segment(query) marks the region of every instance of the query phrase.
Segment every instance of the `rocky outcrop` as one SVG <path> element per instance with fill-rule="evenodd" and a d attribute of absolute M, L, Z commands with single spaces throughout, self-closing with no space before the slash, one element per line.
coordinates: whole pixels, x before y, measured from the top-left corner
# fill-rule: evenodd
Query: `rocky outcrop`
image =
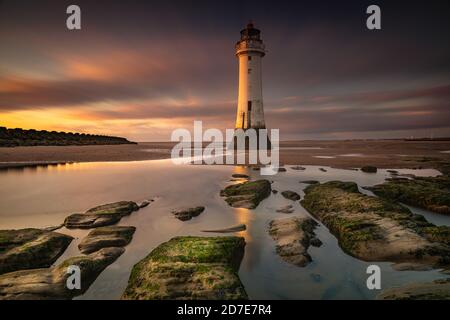
<path fill-rule="evenodd" d="M 282 213 L 289 214 L 294 212 L 293 206 L 292 205 L 288 205 L 283 207 L 282 207 L 276 210 L 277 213 Z"/>
<path fill-rule="evenodd" d="M 244 224 L 240 224 L 238 225 L 226 228 L 221 229 L 207 230 L 202 230 L 202 232 L 221 233 L 230 233 L 244 231 L 246 230 L 246 225 Z"/>
<path fill-rule="evenodd" d="M 230 185 L 220 192 L 221 196 L 225 197 L 225 201 L 232 207 L 253 209 L 257 207 L 260 202 L 271 194 L 271 183 L 267 180 L 256 180 L 258 181 L 253 181 Z"/>
<path fill-rule="evenodd" d="M 172 212 L 176 218 L 182 221 L 186 221 L 190 220 L 194 217 L 196 217 L 200 215 L 205 209 L 206 208 L 202 206 L 198 206 L 196 207 L 179 209 L 177 210 L 173 210 Z"/>
<path fill-rule="evenodd" d="M 304 181 L 300 181 L 300 183 L 307 184 L 312 184 L 310 185 L 314 184 L 318 184 L 320 182 L 316 180 L 302 180 Z"/>
<path fill-rule="evenodd" d="M 439 176 L 437 177 L 416 177 L 413 179 L 391 179 L 381 184 L 366 188 L 373 192 L 378 196 L 391 200 L 400 202 L 426 209 L 435 212 L 443 214 L 450 214 L 450 176 Z"/>
<path fill-rule="evenodd" d="M 132 226 L 108 226 L 106 227 L 100 227 L 90 231 L 88 235 L 82 240 L 78 246 L 79 249 L 82 253 L 87 254 L 97 251 L 103 248 L 110 247 L 123 247 L 129 244 L 131 241 L 136 228 Z"/>
<path fill-rule="evenodd" d="M 45 230 L 28 228 L 30 229 L 8 230 L 0 230 L 0 274 L 18 270 L 48 267 L 56 261 L 59 256 L 63 253 L 73 238 L 70 236 L 55 232 Z"/>
<path fill-rule="evenodd" d="M 244 174 L 232 174 L 233 179 L 234 178 L 243 179 L 248 179 L 249 177 L 248 175 Z"/>
<path fill-rule="evenodd" d="M 175 237 L 154 249 L 149 255 L 134 266 L 131 273 L 127 287 L 121 299 L 157 300 L 162 299 L 180 299 L 184 300 L 201 299 L 221 299 L 225 300 L 238 299 L 246 299 L 247 295 L 237 273 L 244 252 L 245 240 L 240 237 Z"/>
<path fill-rule="evenodd" d="M 283 260 L 291 264 L 302 267 L 313 261 L 307 251 L 310 245 L 311 239 L 316 239 L 315 236 L 314 230 L 317 225 L 317 222 L 310 218 L 293 217 L 286 219 L 280 219 L 271 221 L 269 225 L 269 233 L 274 241 L 276 241 L 276 252 Z M 320 244 L 316 240 L 314 244 Z"/>
<path fill-rule="evenodd" d="M 377 171 L 377 167 L 373 166 L 363 166 L 361 169 L 362 172 L 369 173 L 376 173 Z"/>
<path fill-rule="evenodd" d="M 322 221 L 337 238 L 344 251 L 360 259 L 367 261 L 391 261 L 397 263 L 410 262 L 427 266 L 448 268 L 450 261 L 450 250 L 449 246 L 450 234 L 450 227 L 444 226 L 436 226 L 426 221 L 422 216 L 412 214 L 407 208 L 382 199 L 365 195 L 360 193 L 356 184 L 352 182 L 331 181 L 327 183 L 309 186 L 305 190 L 305 196 L 301 203 L 313 216 Z"/>
<path fill-rule="evenodd" d="M 24 299 L 31 300 L 54 299 L 70 299 L 84 293 L 106 267 L 113 262 L 124 252 L 124 248 L 105 248 L 89 255 L 70 258 L 56 267 L 51 268 L 27 270 L 12 272 L 0 275 L 0 300 L 13 300 Z M 69 290 L 66 283 L 68 278 L 71 274 L 68 271 L 69 266 L 76 266 L 80 268 L 80 282 L 81 288 Z"/>
<path fill-rule="evenodd" d="M 300 200 L 300 198 L 301 198 L 299 194 L 293 191 L 288 190 L 286 191 L 282 191 L 281 193 L 284 198 L 294 201 Z"/>
<path fill-rule="evenodd" d="M 376 297 L 377 299 L 384 300 L 450 300 L 450 278 L 446 279 L 442 279 L 436 280 L 432 282 L 426 283 L 416 283 L 396 288 L 391 288 L 384 291 Z"/>
<path fill-rule="evenodd" d="M 67 228 L 75 228 L 86 229 L 93 228 L 110 225 L 114 224 L 120 221 L 122 217 L 129 215 L 133 212 L 139 210 L 139 206 L 135 202 L 129 201 L 122 201 L 98 206 L 88 210 L 84 213 L 76 213 L 71 215 L 66 218 L 64 223 Z"/>

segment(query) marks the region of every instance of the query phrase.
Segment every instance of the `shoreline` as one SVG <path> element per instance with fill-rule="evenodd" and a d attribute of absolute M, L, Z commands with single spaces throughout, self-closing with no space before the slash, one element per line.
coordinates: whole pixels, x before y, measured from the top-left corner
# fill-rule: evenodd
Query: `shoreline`
<path fill-rule="evenodd" d="M 309 165 L 326 166 L 341 169 L 348 169 L 359 168 L 366 165 L 372 165 L 379 168 L 434 169 L 448 167 L 450 163 L 450 141 L 414 141 L 392 140 L 353 140 L 351 141 L 292 141 L 280 142 L 280 163 L 286 165 Z M 0 147 L 0 169 L 7 169 L 89 162 L 111 162 L 134 161 L 157 160 L 170 159 L 171 148 L 177 143 L 171 142 L 142 142 L 144 143 L 121 145 L 62 146 Z"/>

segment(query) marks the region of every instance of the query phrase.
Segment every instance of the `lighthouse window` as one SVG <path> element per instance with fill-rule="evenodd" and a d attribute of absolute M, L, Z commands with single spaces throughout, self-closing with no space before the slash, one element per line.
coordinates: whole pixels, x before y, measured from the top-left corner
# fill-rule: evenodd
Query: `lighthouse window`
<path fill-rule="evenodd" d="M 252 69 L 250 67 L 248 70 L 248 74 L 250 74 Z"/>
<path fill-rule="evenodd" d="M 248 61 L 252 60 L 252 57 L 250 56 L 248 56 Z"/>
<path fill-rule="evenodd" d="M 248 111 L 251 111 L 252 105 L 252 101 L 248 101 Z"/>

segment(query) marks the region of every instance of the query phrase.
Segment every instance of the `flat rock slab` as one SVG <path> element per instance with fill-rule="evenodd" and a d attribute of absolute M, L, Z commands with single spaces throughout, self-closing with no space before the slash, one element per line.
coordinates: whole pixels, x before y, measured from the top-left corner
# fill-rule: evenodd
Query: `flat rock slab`
<path fill-rule="evenodd" d="M 176 218 L 182 221 L 186 221 L 190 220 L 194 217 L 196 217 L 200 215 L 205 209 L 206 208 L 202 206 L 198 206 L 196 207 L 179 209 L 177 210 L 173 210 L 172 212 Z"/>
<path fill-rule="evenodd" d="M 271 221 L 269 225 L 269 233 L 274 241 L 276 241 L 276 252 L 283 260 L 291 264 L 301 267 L 305 266 L 312 261 L 311 257 L 307 251 L 310 245 L 310 241 L 315 238 L 314 230 L 317 225 L 317 222 L 310 218 L 293 217 L 286 219 L 280 219 Z"/>
<path fill-rule="evenodd" d="M 221 196 L 225 197 L 225 201 L 231 206 L 237 208 L 242 208 L 253 209 L 257 207 L 262 200 L 268 197 L 271 193 L 271 183 L 267 180 L 258 180 L 256 181 L 252 181 L 235 184 L 228 186 L 223 190 L 220 193 Z"/>
<path fill-rule="evenodd" d="M 373 166 L 363 166 L 361 169 L 362 172 L 369 173 L 376 173 L 377 171 L 377 167 Z"/>
<path fill-rule="evenodd" d="M 247 295 L 237 273 L 244 253 L 245 241 L 243 237 L 175 237 L 157 247 L 145 258 L 133 267 L 127 287 L 121 299 L 155 300 L 164 299 L 179 299 L 183 300 L 202 299 L 210 300 L 215 299 L 233 300 L 238 299 L 246 299 Z"/>
<path fill-rule="evenodd" d="M 65 250 L 73 239 L 71 236 L 66 235 L 59 233 L 46 230 L 27 228 L 29 229 L 9 230 L 0 230 L 0 274 L 20 270 L 47 267 L 54 263 L 57 259 Z"/>
<path fill-rule="evenodd" d="M 387 289 L 377 296 L 377 299 L 384 300 L 450 300 L 450 278 L 442 279 L 436 280 L 432 282 L 426 283 L 416 283 L 396 288 Z"/>
<path fill-rule="evenodd" d="M 293 206 L 292 205 L 288 205 L 283 207 L 282 207 L 276 210 L 277 213 L 282 213 L 289 214 L 294 212 Z"/>
<path fill-rule="evenodd" d="M 360 193 L 356 184 L 352 182 L 331 181 L 326 183 L 308 186 L 305 190 L 305 196 L 301 203 L 312 215 L 324 223 L 338 240 L 342 249 L 353 256 L 365 261 L 388 261 L 396 263 L 402 263 L 403 268 L 409 264 L 417 269 L 417 264 L 448 269 L 450 258 L 450 226 L 436 226 L 428 222 L 423 216 L 413 214 L 405 207 L 395 203 Z"/>
<path fill-rule="evenodd" d="M 103 248 L 110 247 L 123 247 L 129 244 L 131 241 L 136 228 L 132 226 L 108 226 L 104 227 L 100 227 L 90 231 L 88 235 L 82 240 L 78 247 L 82 253 L 87 254 L 97 251 Z"/>
<path fill-rule="evenodd" d="M 114 224 L 120 221 L 122 217 L 129 215 L 133 212 L 139 210 L 139 206 L 135 202 L 129 201 L 120 201 L 95 207 L 88 210 L 84 213 L 76 213 L 69 216 L 65 219 L 64 225 L 69 229 L 74 228 L 86 229 L 93 228 L 110 225 Z"/>
<path fill-rule="evenodd" d="M 70 299 L 75 296 L 83 294 L 106 267 L 117 259 L 126 249 L 121 248 L 105 248 L 89 255 L 70 258 L 56 267 L 50 268 L 26 270 L 7 273 L 0 276 L 0 300 L 38 300 L 49 299 L 53 300 Z M 66 282 L 71 273 L 67 273 L 69 266 L 76 266 L 80 268 L 81 286 L 81 290 L 68 290 Z"/>
<path fill-rule="evenodd" d="M 249 177 L 248 175 L 244 174 L 232 174 L 233 179 L 234 178 L 243 179 L 248 179 Z"/>
<path fill-rule="evenodd" d="M 227 228 L 210 230 L 202 230 L 202 232 L 220 233 L 228 233 L 244 231 L 246 230 L 246 225 L 244 224 L 240 224 L 235 226 Z"/>
<path fill-rule="evenodd" d="M 450 215 L 450 176 L 445 176 L 429 177 L 415 177 L 414 179 L 400 178 L 390 179 L 382 184 L 381 184 L 366 188 L 373 192 L 378 196 L 388 199 L 392 201 L 397 201 L 438 213 Z"/>
<path fill-rule="evenodd" d="M 293 191 L 288 190 L 286 191 L 282 191 L 281 193 L 284 198 L 294 201 L 300 200 L 300 198 L 301 198 L 299 194 Z"/>

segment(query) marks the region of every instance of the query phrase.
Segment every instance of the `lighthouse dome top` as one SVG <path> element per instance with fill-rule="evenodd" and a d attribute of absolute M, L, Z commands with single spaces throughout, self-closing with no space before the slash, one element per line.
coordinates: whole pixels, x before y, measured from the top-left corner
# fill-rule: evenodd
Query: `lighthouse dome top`
<path fill-rule="evenodd" d="M 261 40 L 260 37 L 260 30 L 255 28 L 254 27 L 253 23 L 250 21 L 247 25 L 245 29 L 241 30 L 241 40 Z"/>

